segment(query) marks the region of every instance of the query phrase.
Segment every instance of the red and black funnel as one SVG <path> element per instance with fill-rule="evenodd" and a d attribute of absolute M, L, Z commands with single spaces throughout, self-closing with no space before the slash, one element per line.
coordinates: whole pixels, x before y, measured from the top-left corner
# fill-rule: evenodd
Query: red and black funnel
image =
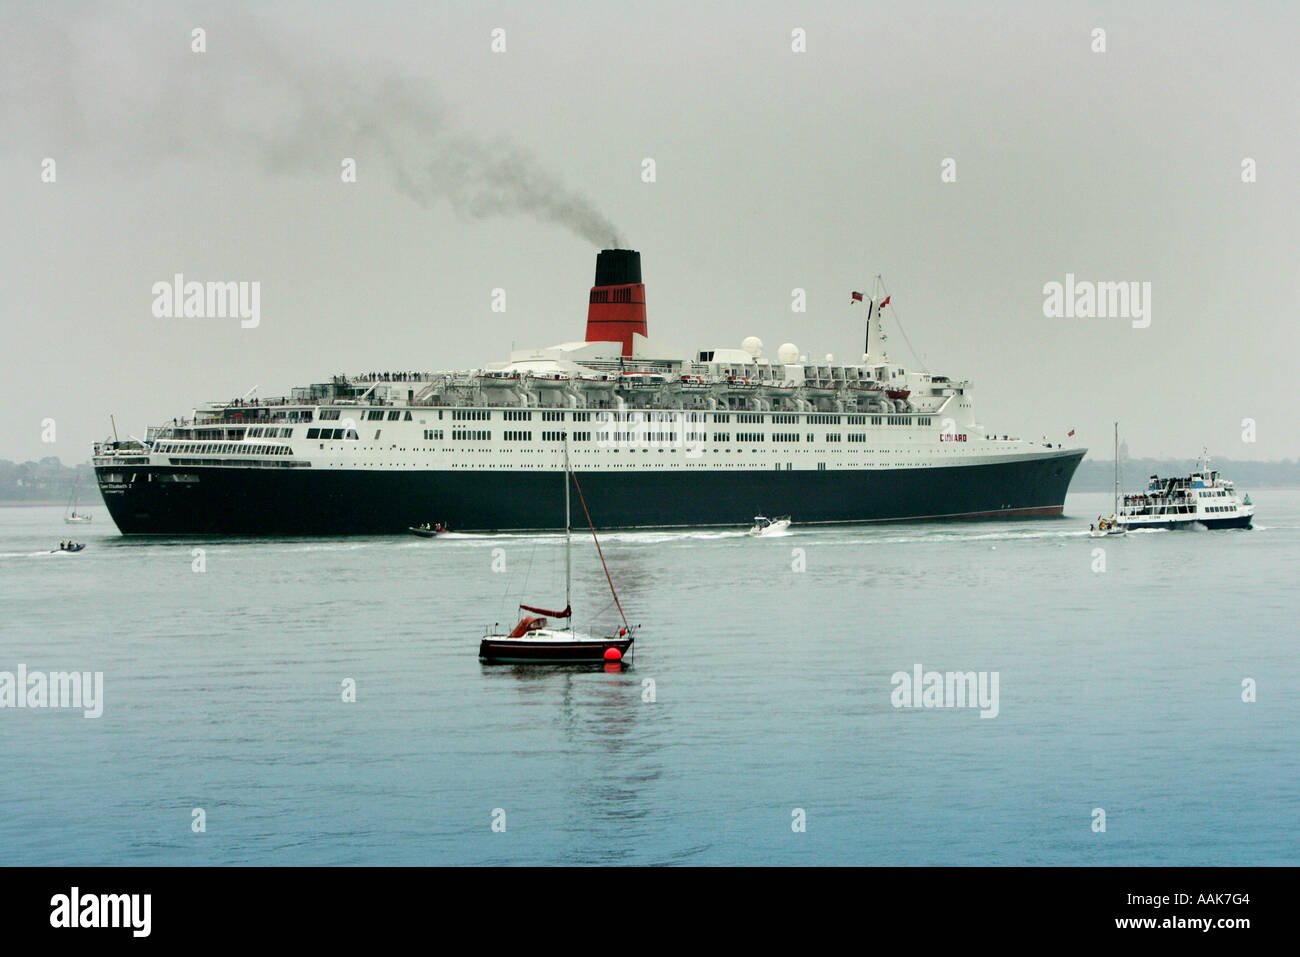
<path fill-rule="evenodd" d="M 585 342 L 618 342 L 622 344 L 622 356 L 631 358 L 634 333 L 647 336 L 645 300 L 645 287 L 641 280 L 640 253 L 633 250 L 607 249 L 599 252 L 596 264 L 595 283 L 590 292 L 588 317 Z"/>

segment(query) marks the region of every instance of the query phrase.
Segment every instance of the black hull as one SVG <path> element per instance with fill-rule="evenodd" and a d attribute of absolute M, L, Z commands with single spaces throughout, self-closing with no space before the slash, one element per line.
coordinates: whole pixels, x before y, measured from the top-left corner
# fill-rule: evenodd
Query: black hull
<path fill-rule="evenodd" d="M 563 483 L 555 472 L 534 470 L 385 470 L 134 467 L 110 466 L 97 468 L 103 501 L 123 534 L 210 535 L 298 535 L 407 534 L 412 520 L 433 514 L 458 531 L 537 530 L 563 528 Z M 1061 515 L 1068 485 L 1084 452 L 1076 449 L 994 464 L 907 469 L 847 470 L 590 470 L 579 475 L 594 523 L 598 528 L 749 526 L 756 514 L 790 514 L 797 525 L 935 519 L 1039 517 Z M 179 472 L 198 476 L 198 481 L 160 481 L 159 476 Z M 574 525 L 587 524 L 576 495 L 572 503 Z M 122 482 L 108 484 L 109 473 L 124 473 Z"/>
<path fill-rule="evenodd" d="M 549 642 L 503 638 L 483 638 L 480 645 L 479 658 L 486 662 L 505 664 L 563 664 L 606 663 L 605 654 L 609 648 L 617 648 L 621 656 L 614 661 L 629 659 L 633 638 L 609 639 L 593 639 L 589 641 L 567 641 Z"/>
<path fill-rule="evenodd" d="M 1230 518 L 1216 519 L 1197 519 L 1190 521 L 1173 521 L 1153 523 L 1131 524 L 1127 526 L 1130 531 L 1141 529 L 1189 529 L 1196 525 L 1200 525 L 1212 530 L 1223 529 L 1248 529 L 1252 527 L 1253 516 L 1235 516 Z"/>

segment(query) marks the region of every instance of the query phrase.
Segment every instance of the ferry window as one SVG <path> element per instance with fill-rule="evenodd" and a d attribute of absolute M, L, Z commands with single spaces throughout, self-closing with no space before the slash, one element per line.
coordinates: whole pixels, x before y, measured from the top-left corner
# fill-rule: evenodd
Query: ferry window
<path fill-rule="evenodd" d="M 320 432 L 320 428 L 309 428 L 307 432 L 307 439 L 318 439 Z"/>
<path fill-rule="evenodd" d="M 394 421 L 399 420 L 401 416 L 401 412 L 397 410 L 393 410 L 388 413 L 387 419 L 390 421 Z"/>
<path fill-rule="evenodd" d="M 406 411 L 404 415 L 404 421 L 412 421 L 412 416 L 410 411 Z"/>
<path fill-rule="evenodd" d="M 354 430 L 350 429 L 346 431 L 346 438 L 348 439 L 355 440 L 359 439 L 358 433 Z"/>

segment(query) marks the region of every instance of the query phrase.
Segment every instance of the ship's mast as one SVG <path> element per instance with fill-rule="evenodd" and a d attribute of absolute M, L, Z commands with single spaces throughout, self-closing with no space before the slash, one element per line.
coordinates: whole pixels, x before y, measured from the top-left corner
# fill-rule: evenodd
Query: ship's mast
<path fill-rule="evenodd" d="M 871 363 L 886 358 L 884 354 L 881 320 L 879 311 L 877 307 L 883 287 L 882 278 L 878 273 L 873 281 L 871 296 L 868 305 L 868 311 L 864 347 L 863 363 Z M 873 322 L 875 323 L 873 335 Z"/>

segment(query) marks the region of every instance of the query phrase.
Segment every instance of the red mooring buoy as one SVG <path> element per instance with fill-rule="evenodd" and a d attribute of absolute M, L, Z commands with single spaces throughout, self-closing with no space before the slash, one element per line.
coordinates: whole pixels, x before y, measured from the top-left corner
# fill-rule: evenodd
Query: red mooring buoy
<path fill-rule="evenodd" d="M 608 647 L 604 653 L 604 659 L 608 661 L 618 661 L 622 659 L 622 654 L 617 647 Z"/>

